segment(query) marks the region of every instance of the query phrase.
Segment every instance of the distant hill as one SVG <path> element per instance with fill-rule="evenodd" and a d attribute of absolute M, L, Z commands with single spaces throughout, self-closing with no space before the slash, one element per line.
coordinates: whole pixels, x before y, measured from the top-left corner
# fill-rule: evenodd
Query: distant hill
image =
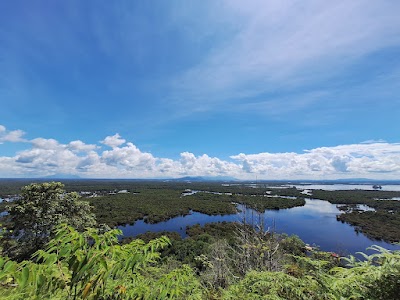
<path fill-rule="evenodd" d="M 310 179 L 296 180 L 285 179 L 277 180 L 266 179 L 250 180 L 242 180 L 229 176 L 188 176 L 177 178 L 144 178 L 140 179 L 136 178 L 83 178 L 77 175 L 58 173 L 60 174 L 55 174 L 44 177 L 37 178 L 0 178 L 0 180 L 12 180 L 19 181 L 30 180 L 34 181 L 41 180 L 39 181 L 60 180 L 74 180 L 119 181 L 133 181 L 137 182 L 152 181 L 177 182 L 233 182 L 273 184 L 365 184 L 370 185 L 377 184 L 381 185 L 388 184 L 400 184 L 400 180 L 382 180 L 363 178 L 334 179 L 330 180 L 314 180 Z"/>
<path fill-rule="evenodd" d="M 63 174 L 53 174 L 55 175 L 51 175 L 44 177 L 42 178 L 44 179 L 80 179 L 82 178 L 77 175 Z"/>
<path fill-rule="evenodd" d="M 185 177 L 170 179 L 168 180 L 171 181 L 188 181 L 195 182 L 214 181 L 237 181 L 239 180 L 233 177 L 227 176 L 187 176 Z"/>

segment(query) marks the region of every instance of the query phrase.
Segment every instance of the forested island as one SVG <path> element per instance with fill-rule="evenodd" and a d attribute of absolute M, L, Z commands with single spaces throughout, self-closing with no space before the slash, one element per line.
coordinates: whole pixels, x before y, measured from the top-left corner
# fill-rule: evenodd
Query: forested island
<path fill-rule="evenodd" d="M 304 206 L 308 198 L 320 199 L 339 206 L 343 212 L 337 216 L 337 220 L 354 225 L 356 230 L 372 238 L 395 242 L 399 241 L 400 200 L 389 200 L 400 196 L 400 192 L 351 190 L 345 191 L 302 190 L 294 187 L 241 183 L 86 180 L 66 180 L 62 183 L 26 180 L 0 180 L 0 191 L 2 218 L 0 272 L 0 295 L 6 299 L 267 299 L 396 299 L 400 293 L 400 252 L 372 246 L 373 253 L 358 261 L 354 256 L 340 257 L 337 253 L 320 251 L 318 247 L 307 245 L 298 237 L 276 232 L 265 224 L 261 218 L 243 219 L 238 222 L 223 222 L 185 227 L 186 238 L 174 232 L 149 232 L 133 237 L 122 236 L 116 226 L 132 224 L 139 219 L 151 224 L 198 212 L 207 215 L 221 215 L 240 214 L 240 209 L 247 208 L 262 213 L 266 210 L 284 210 Z M 368 206 L 368 211 L 361 209 L 360 205 Z"/>

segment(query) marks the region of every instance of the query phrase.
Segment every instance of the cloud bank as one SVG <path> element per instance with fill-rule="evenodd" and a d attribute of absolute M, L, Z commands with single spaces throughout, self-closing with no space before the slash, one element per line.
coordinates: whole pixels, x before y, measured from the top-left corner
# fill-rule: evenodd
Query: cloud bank
<path fill-rule="evenodd" d="M 76 175 L 85 178 L 173 178 L 185 176 L 230 176 L 240 179 L 268 179 L 272 180 L 283 179 L 330 179 L 358 177 L 376 179 L 400 179 L 400 143 L 390 143 L 382 141 L 371 141 L 348 145 L 341 145 L 333 147 L 321 147 L 304 151 L 300 153 L 291 152 L 279 153 L 238 154 L 230 156 L 230 160 L 224 160 L 204 154 L 199 156 L 187 151 L 180 153 L 179 159 L 157 157 L 150 153 L 142 151 L 134 144 L 123 139 L 118 133 L 112 136 L 108 136 L 97 144 L 87 144 L 81 140 L 77 140 L 64 144 L 54 139 L 37 138 L 29 140 L 22 139 L 23 131 L 19 130 L 9 131 L 4 127 L 0 125 L 0 141 L 5 142 L 25 142 L 26 149 L 18 152 L 13 156 L 0 156 L 0 177 L 40 177 L 58 174 Z"/>

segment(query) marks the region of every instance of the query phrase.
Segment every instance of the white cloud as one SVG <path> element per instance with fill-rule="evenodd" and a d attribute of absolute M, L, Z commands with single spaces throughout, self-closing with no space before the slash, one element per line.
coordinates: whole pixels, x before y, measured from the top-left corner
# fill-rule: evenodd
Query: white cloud
<path fill-rule="evenodd" d="M 53 149 L 54 150 L 61 147 L 62 148 L 63 146 L 58 143 L 59 142 L 54 139 L 47 139 L 42 138 L 38 138 L 31 140 L 31 141 L 33 148 L 40 149 L 45 149 L 49 150 Z"/>
<path fill-rule="evenodd" d="M 155 166 L 156 159 L 149 153 L 142 152 L 133 144 L 128 142 L 126 146 L 122 147 L 113 147 L 113 149 L 109 151 L 104 151 L 101 156 L 103 163 L 104 161 L 107 165 L 116 166 L 120 166 L 129 170 L 154 170 Z"/>
<path fill-rule="evenodd" d="M 246 173 L 253 173 L 261 175 L 269 179 L 331 179 L 351 177 L 383 178 L 394 179 L 400 175 L 400 143 L 372 143 L 370 144 L 362 144 L 344 145 L 333 147 L 322 147 L 304 151 L 304 153 L 279 153 L 241 154 L 230 157 L 239 162 Z"/>
<path fill-rule="evenodd" d="M 186 152 L 184 152 L 180 154 L 181 157 L 180 162 L 182 165 L 184 167 L 188 169 L 192 169 L 196 162 L 196 158 L 194 154 L 192 153 Z"/>
<path fill-rule="evenodd" d="M 179 160 L 180 174 L 185 175 L 199 176 L 203 175 L 210 176 L 227 175 L 231 175 L 239 174 L 240 168 L 238 165 L 231 162 L 224 161 L 214 157 L 210 157 L 206 154 L 197 157 L 192 153 L 187 152 L 183 152 L 181 155 L 181 159 Z"/>
<path fill-rule="evenodd" d="M 386 141 L 382 139 L 377 139 L 379 140 L 370 139 L 372 140 L 367 140 L 360 143 L 362 144 L 366 144 L 381 143 L 386 143 Z"/>
<path fill-rule="evenodd" d="M 14 158 L 15 160 L 15 164 L 24 169 L 26 173 L 35 176 L 42 176 L 54 174 L 77 174 L 76 167 L 83 158 L 78 156 L 63 145 L 52 139 L 47 140 L 45 139 L 34 139 L 33 148 L 19 152 Z"/>
<path fill-rule="evenodd" d="M 2 125 L 0 125 L 0 143 L 7 142 L 26 142 L 26 140 L 22 138 L 25 134 L 25 132 L 21 130 L 19 130 L 7 131 L 6 127 Z"/>
<path fill-rule="evenodd" d="M 88 144 L 78 140 L 63 144 L 54 139 L 36 138 L 30 141 L 31 147 L 17 153 L 13 156 L 0 156 L 0 176 L 7 177 L 32 177 L 56 174 L 68 174 L 91 178 L 149 178 L 195 176 L 231 176 L 240 179 L 252 179 L 256 177 L 260 179 L 328 179 L 361 177 L 377 179 L 398 179 L 400 175 L 400 143 L 389 143 L 383 141 L 315 148 L 298 153 L 293 152 L 275 153 L 240 154 L 231 156 L 229 160 L 225 160 L 205 154 L 198 156 L 190 152 L 181 152 L 179 159 L 156 157 L 150 153 L 141 151 L 136 145 L 124 139 L 118 134 L 104 138 L 101 143 L 109 145 L 113 149 L 100 152 L 98 145 Z"/>
<path fill-rule="evenodd" d="M 114 148 L 119 146 L 125 143 L 126 141 L 126 140 L 121 138 L 121 137 L 117 132 L 116 134 L 112 136 L 108 136 L 102 141 L 100 142 L 110 147 Z"/>
<path fill-rule="evenodd" d="M 88 152 L 94 150 L 99 146 L 91 144 L 86 144 L 83 142 L 79 140 L 77 140 L 69 143 L 68 146 L 71 150 L 79 152 L 80 151 L 84 152 Z"/>

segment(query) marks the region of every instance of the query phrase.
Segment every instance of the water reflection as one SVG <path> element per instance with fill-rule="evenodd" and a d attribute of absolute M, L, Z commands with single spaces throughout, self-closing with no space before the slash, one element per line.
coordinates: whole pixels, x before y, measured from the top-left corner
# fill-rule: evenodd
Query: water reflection
<path fill-rule="evenodd" d="M 393 197 L 391 198 L 383 198 L 379 199 L 377 198 L 374 200 L 384 200 L 382 201 L 387 200 L 393 200 L 400 201 L 400 197 Z"/>
<path fill-rule="evenodd" d="M 374 188 L 372 184 L 301 184 L 299 185 L 292 185 L 272 186 L 268 186 L 268 188 L 288 188 L 295 187 L 300 190 L 306 190 L 304 189 L 311 190 L 325 190 L 329 191 L 342 190 L 378 190 Z M 400 191 L 400 185 L 381 185 L 382 189 L 379 189 L 379 191 Z"/>
<path fill-rule="evenodd" d="M 144 222 L 144 220 L 139 220 L 134 223 L 134 225 L 127 225 L 118 227 L 123 231 L 124 236 L 135 236 L 144 233 L 148 231 L 156 232 L 165 231 L 174 231 L 179 233 L 182 237 L 186 237 L 186 226 L 192 226 L 196 224 L 199 224 L 203 226 L 207 223 L 227 221 L 225 222 L 236 222 L 241 220 L 240 214 L 226 215 L 213 215 L 213 216 L 191 211 L 189 215 L 175 217 L 167 221 L 161 222 L 154 224 L 149 224 Z"/>
<path fill-rule="evenodd" d="M 241 212 L 237 214 L 220 216 L 222 215 L 211 216 L 193 211 L 190 215 L 176 217 L 167 221 L 154 224 L 147 224 L 142 220 L 137 221 L 134 225 L 119 226 L 125 236 L 133 236 L 150 231 L 157 232 L 165 230 L 178 232 L 182 237 L 186 236 L 185 230 L 186 226 L 191 226 L 197 224 L 203 225 L 212 222 L 220 222 L 224 221 L 231 222 L 245 220 L 250 223 L 257 223 L 260 216 L 264 221 L 267 227 L 279 233 L 296 234 L 306 243 L 318 245 L 322 250 L 329 251 L 333 251 L 340 254 L 345 254 L 354 253 L 358 251 L 365 251 L 366 248 L 374 244 L 390 249 L 400 249 L 400 245 L 394 245 L 380 241 L 375 241 L 371 240 L 362 234 L 355 231 L 353 227 L 345 223 L 338 222 L 335 217 L 342 212 L 335 206 L 326 201 L 311 199 L 306 199 L 306 206 L 279 210 L 268 210 L 261 214 L 251 209 L 247 209 L 242 205 L 237 205 Z"/>
<path fill-rule="evenodd" d="M 302 213 L 308 212 L 309 213 L 315 213 L 334 214 L 336 215 L 342 212 L 335 206 L 337 205 L 333 205 L 327 201 L 325 201 L 314 199 L 305 199 L 306 203 L 307 204 L 303 207 L 295 207 L 294 210 L 298 210 Z"/>

